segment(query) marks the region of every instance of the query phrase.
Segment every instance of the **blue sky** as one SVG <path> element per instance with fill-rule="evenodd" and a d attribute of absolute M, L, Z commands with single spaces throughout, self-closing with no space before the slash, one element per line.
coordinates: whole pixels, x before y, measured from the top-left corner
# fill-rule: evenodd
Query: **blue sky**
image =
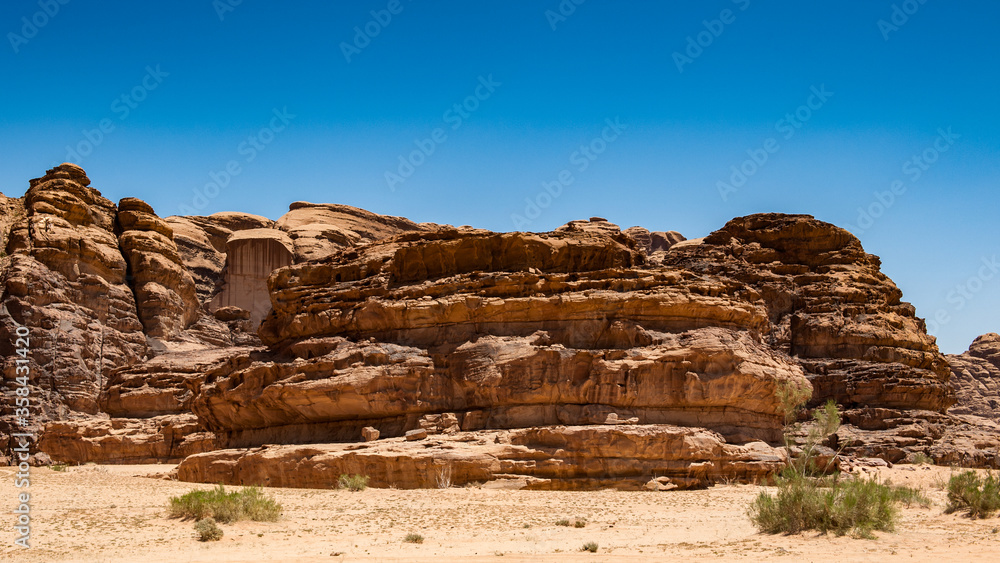
<path fill-rule="evenodd" d="M 988 2 L 858 0 L 834 3 L 746 0 L 675 2 L 573 0 L 532 2 L 384 1 L 266 3 L 260 0 L 149 2 L 59 0 L 9 1 L 0 5 L 0 69 L 1 191 L 17 197 L 47 168 L 68 159 L 78 161 L 107 198 L 142 197 L 164 215 L 239 210 L 278 218 L 292 201 L 337 202 L 413 219 L 502 230 L 550 230 L 570 220 L 600 215 L 621 225 L 680 231 L 690 238 L 704 236 L 735 216 L 767 211 L 806 213 L 855 231 L 929 323 L 943 350 L 959 353 L 980 333 L 1000 330 L 1000 275 L 992 258 L 1000 253 L 995 193 L 1000 177 L 1000 61 L 1000 4 Z"/>

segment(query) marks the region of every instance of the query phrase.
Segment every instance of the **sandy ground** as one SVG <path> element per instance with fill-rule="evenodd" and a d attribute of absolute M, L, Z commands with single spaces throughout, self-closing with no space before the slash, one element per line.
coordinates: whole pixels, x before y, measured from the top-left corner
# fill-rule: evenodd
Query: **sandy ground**
<path fill-rule="evenodd" d="M 283 517 L 276 523 L 243 522 L 222 526 L 226 535 L 220 542 L 197 542 L 191 522 L 166 518 L 167 498 L 204 486 L 148 477 L 169 471 L 173 466 L 87 466 L 57 472 L 47 468 L 32 468 L 31 549 L 14 546 L 13 513 L 6 511 L 0 560 L 26 562 L 79 561 L 83 562 L 340 561 L 442 562 L 447 561 L 675 561 L 697 559 L 757 561 L 997 561 L 1000 553 L 1000 518 L 977 520 L 942 513 L 946 497 L 941 489 L 950 472 L 949 468 L 900 466 L 880 471 L 895 483 L 920 485 L 934 502 L 932 508 L 905 507 L 896 533 L 879 533 L 876 540 L 817 535 L 773 536 L 756 533 L 744 511 L 761 487 L 746 485 L 717 486 L 704 491 L 638 492 L 557 492 L 459 488 L 440 490 L 368 489 L 359 493 L 339 490 L 267 489 L 285 507 Z M 0 468 L 0 496 L 5 506 L 14 507 L 17 492 L 12 468 Z M 556 520 L 586 518 L 584 528 L 556 526 Z M 413 532 L 425 537 L 423 544 L 404 543 L 403 538 Z M 592 541 L 600 545 L 596 554 L 581 552 L 584 543 Z"/>

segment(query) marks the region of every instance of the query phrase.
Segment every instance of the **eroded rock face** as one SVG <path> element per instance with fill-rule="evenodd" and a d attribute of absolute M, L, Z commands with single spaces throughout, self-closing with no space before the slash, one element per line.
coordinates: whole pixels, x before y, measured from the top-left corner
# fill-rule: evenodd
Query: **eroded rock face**
<path fill-rule="evenodd" d="M 763 307 L 770 324 L 764 336 L 772 347 L 797 358 L 814 387 L 813 405 L 831 398 L 844 405 L 934 410 L 943 413 L 956 399 L 948 382 L 951 370 L 911 304 L 901 301 L 902 292 L 881 271 L 878 257 L 865 253 L 856 237 L 845 230 L 802 215 L 761 214 L 735 219 L 703 240 L 693 244 L 678 243 L 666 254 L 661 264 L 730 279 L 758 295 L 755 301 Z"/>
<path fill-rule="evenodd" d="M 6 247 L 11 261 L 4 275 L 3 306 L 7 312 L 0 325 L 0 350 L 5 362 L 4 375 L 13 381 L 15 372 L 14 337 L 16 325 L 30 327 L 30 364 L 34 389 L 32 395 L 39 409 L 31 419 L 37 423 L 48 418 L 59 418 L 73 411 L 97 413 L 104 375 L 113 369 L 138 362 L 146 354 L 146 341 L 137 312 L 133 292 L 126 279 L 127 263 L 120 251 L 115 230 L 117 214 L 115 206 L 89 185 L 90 181 L 78 166 L 65 164 L 51 170 L 43 177 L 32 181 L 24 199 L 25 215 L 15 222 Z"/>
<path fill-rule="evenodd" d="M 54 462 L 85 463 L 90 462 L 131 464 L 176 462 L 191 455 L 214 450 L 220 447 L 214 435 L 205 431 L 194 415 L 188 414 L 145 418 L 107 418 L 99 417 L 51 422 L 47 424 L 38 446 L 40 451 L 46 452 Z"/>
<path fill-rule="evenodd" d="M 422 425 L 422 418 L 444 412 L 459 412 L 458 422 L 463 430 L 524 428 L 557 425 L 603 424 L 612 412 L 622 419 L 637 417 L 642 423 L 671 424 L 710 428 L 733 440 L 779 440 L 783 413 L 774 395 L 779 384 L 807 385 L 800 369 L 786 358 L 773 354 L 744 334 L 710 327 L 678 334 L 661 334 L 651 345 L 633 347 L 630 351 L 573 349 L 552 342 L 544 331 L 527 336 L 484 336 L 453 349 L 446 358 L 420 348 L 380 343 L 359 344 L 340 337 L 308 341 L 291 347 L 295 360 L 258 362 L 245 369 L 207 379 L 192 408 L 211 431 L 227 436 L 234 447 L 279 442 L 354 441 L 366 425 L 378 429 L 382 436 L 398 436 Z"/>
<path fill-rule="evenodd" d="M 380 215 L 361 209 L 339 204 L 317 204 L 305 202 L 294 202 L 289 207 L 289 212 L 277 221 L 276 227 L 288 234 L 293 242 L 295 262 L 323 259 L 342 249 L 365 244 L 405 232 L 425 230 L 423 227 L 405 218 Z"/>
<path fill-rule="evenodd" d="M 119 244 L 129 266 L 138 307 L 138 315 L 148 336 L 166 339 L 175 338 L 198 318 L 199 306 L 196 294 L 194 280 L 183 264 L 173 239 L 173 231 L 170 226 L 156 215 L 152 207 L 137 198 L 124 198 L 119 202 L 118 217 L 122 232 L 119 236 Z"/>
<path fill-rule="evenodd" d="M 749 481 L 766 477 L 781 467 L 785 461 L 784 450 L 759 442 L 737 445 L 727 444 L 720 435 L 700 429 L 661 425 L 612 426 L 590 425 L 549 427 L 504 431 L 462 432 L 415 441 L 398 438 L 360 444 L 322 444 L 306 446 L 270 446 L 253 450 L 223 450 L 194 455 L 183 461 L 176 470 L 178 480 L 236 485 L 255 484 L 284 487 L 331 488 L 340 474 L 363 474 L 370 477 L 369 486 L 407 489 L 443 487 L 498 480 L 513 481 L 517 486 L 542 490 L 592 490 L 598 488 L 640 490 L 655 474 L 680 489 L 700 488 L 722 480 Z"/>
<path fill-rule="evenodd" d="M 324 487 L 339 473 L 368 473 L 376 486 L 439 486 L 447 470 L 452 484 L 508 479 L 536 489 L 691 488 L 724 479 L 759 479 L 782 465 L 780 388 L 813 389 L 813 405 L 832 397 L 844 407 L 844 423 L 830 447 L 898 462 L 922 453 L 942 462 L 995 467 L 999 428 L 980 418 L 945 412 L 956 401 L 950 372 L 969 413 L 982 414 L 989 385 L 987 377 L 996 366 L 995 339 L 985 337 L 949 366 L 913 309 L 851 233 L 807 216 L 764 214 L 738 218 L 701 240 L 635 227 L 625 230 L 599 217 L 571 222 L 550 233 L 502 233 L 413 222 L 339 205 L 295 203 L 279 221 L 238 213 L 160 219 L 148 205 L 128 197 L 116 207 L 98 194 L 80 168 L 66 164 L 33 182 L 24 200 L 0 200 L 0 230 L 5 233 L 3 346 L 10 346 L 15 321 L 32 327 L 33 396 L 40 397 L 41 449 L 56 461 L 144 462 L 186 459 L 177 472 L 182 480 Z M 11 417 L 4 412 L 0 433 L 9 436 Z"/>
<path fill-rule="evenodd" d="M 225 285 L 222 291 L 212 299 L 208 308 L 213 312 L 226 307 L 237 307 L 249 312 L 250 324 L 255 330 L 270 310 L 271 304 L 266 281 L 273 271 L 292 263 L 293 247 L 291 239 L 282 231 L 275 229 L 249 229 L 236 232 L 229 236 L 226 245 L 227 265 L 225 273 Z"/>
<path fill-rule="evenodd" d="M 952 384 L 957 394 L 958 402 L 948 411 L 954 414 L 976 415 L 1000 422 L 1000 334 L 990 333 L 976 338 L 967 352 L 960 355 L 951 355 L 947 356 L 952 372 Z"/>

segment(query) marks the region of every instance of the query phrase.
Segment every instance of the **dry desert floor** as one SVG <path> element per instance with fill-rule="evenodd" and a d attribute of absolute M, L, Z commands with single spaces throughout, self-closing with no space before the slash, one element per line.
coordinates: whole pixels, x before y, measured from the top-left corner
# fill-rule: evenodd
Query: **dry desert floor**
<path fill-rule="evenodd" d="M 78 561 L 82 562 L 357 561 L 415 562 L 476 561 L 591 561 L 595 562 L 711 560 L 770 561 L 997 561 L 1000 556 L 1000 518 L 977 520 L 943 513 L 945 494 L 941 488 L 952 470 L 941 467 L 899 465 L 878 472 L 895 483 L 921 486 L 933 501 L 932 508 L 905 507 L 896 533 L 878 533 L 874 540 L 818 535 L 773 536 L 757 533 L 746 516 L 746 507 L 762 488 L 754 485 L 725 485 L 699 491 L 641 492 L 561 492 L 504 490 L 476 487 L 429 490 L 368 489 L 360 492 L 341 490 L 267 489 L 285 508 L 278 523 L 241 522 L 222 526 L 226 535 L 220 542 L 197 542 L 190 522 L 165 517 L 168 498 L 202 486 L 154 477 L 173 468 L 166 465 L 128 466 L 85 465 L 58 472 L 48 468 L 31 468 L 32 530 L 30 550 L 14 546 L 13 509 L 17 492 L 13 468 L 0 468 L 0 496 L 7 509 L 0 560 L 24 562 Z M 557 526 L 557 520 L 586 519 L 583 528 Z M 422 544 L 405 543 L 403 537 L 414 532 L 426 538 Z M 597 554 L 580 551 L 586 541 L 600 544 Z"/>

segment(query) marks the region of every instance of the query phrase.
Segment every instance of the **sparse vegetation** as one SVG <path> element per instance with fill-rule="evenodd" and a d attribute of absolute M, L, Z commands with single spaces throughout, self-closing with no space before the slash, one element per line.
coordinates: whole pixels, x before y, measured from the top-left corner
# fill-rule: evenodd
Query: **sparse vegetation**
<path fill-rule="evenodd" d="M 65 464 L 54 464 L 50 466 L 53 471 L 61 472 L 65 471 L 67 469 L 67 465 Z"/>
<path fill-rule="evenodd" d="M 242 520 L 265 521 L 276 521 L 281 513 L 281 505 L 273 499 L 266 496 L 260 487 L 248 487 L 238 491 L 227 492 L 221 484 L 211 490 L 194 490 L 181 496 L 170 498 L 169 514 L 171 517 L 200 520 L 210 516 L 219 522 L 226 523 Z"/>
<path fill-rule="evenodd" d="M 970 518 L 987 518 L 1000 508 L 1000 480 L 991 472 L 984 476 L 972 470 L 968 470 L 951 476 L 947 488 L 948 505 L 945 512 L 952 513 L 958 511 L 965 511 Z"/>
<path fill-rule="evenodd" d="M 569 527 L 571 524 L 570 520 L 565 518 L 559 520 L 555 522 L 555 525 L 560 526 Z"/>
<path fill-rule="evenodd" d="M 838 535 L 851 533 L 859 537 L 872 537 L 872 531 L 893 531 L 898 513 L 897 503 L 929 505 L 929 500 L 915 488 L 894 486 L 887 482 L 880 482 L 874 479 L 821 480 L 799 475 L 778 477 L 776 485 L 778 489 L 776 496 L 764 491 L 760 493 L 750 508 L 750 518 L 761 531 L 768 533 L 796 533 L 807 530 L 817 530 L 824 533 L 832 532 Z"/>
<path fill-rule="evenodd" d="M 574 523 L 574 527 L 577 528 L 584 528 L 586 525 L 586 521 L 582 519 L 577 519 Z"/>
<path fill-rule="evenodd" d="M 404 538 L 404 542 L 409 543 L 421 544 L 424 542 L 424 538 L 422 535 L 415 533 L 410 533 Z"/>
<path fill-rule="evenodd" d="M 369 480 L 369 476 L 363 475 L 352 475 L 342 474 L 339 479 L 338 484 L 338 488 L 345 489 L 356 492 L 365 490 L 367 488 Z"/>
<path fill-rule="evenodd" d="M 587 551 L 592 553 L 596 553 L 599 549 L 599 545 L 595 542 L 590 541 L 584 544 L 581 551 Z"/>
<path fill-rule="evenodd" d="M 840 428 L 840 414 L 836 404 L 831 400 L 813 412 L 813 423 L 809 429 L 799 455 L 793 458 L 791 433 L 786 431 L 785 444 L 791 462 L 774 481 L 777 491 L 774 495 L 766 491 L 761 492 L 751 505 L 748 512 L 751 519 L 758 529 L 767 533 L 796 533 L 807 530 L 813 530 L 840 535 L 851 533 L 856 536 L 871 538 L 873 531 L 893 531 L 898 515 L 898 504 L 929 506 L 930 502 L 917 488 L 900 487 L 873 479 L 840 479 L 838 475 L 827 477 L 832 461 L 818 468 L 815 459 L 818 446 Z M 779 387 L 776 394 L 785 412 L 786 424 L 797 418 L 797 412 L 808 398 L 803 390 L 788 385 Z"/>
<path fill-rule="evenodd" d="M 215 520 L 210 517 L 209 517 L 196 521 L 194 527 L 199 536 L 199 540 L 204 542 L 209 541 L 219 541 L 223 536 L 223 530 L 219 528 Z"/>
<path fill-rule="evenodd" d="M 912 463 L 916 465 L 933 465 L 933 459 L 923 452 L 919 452 L 914 454 L 912 458 Z"/>

